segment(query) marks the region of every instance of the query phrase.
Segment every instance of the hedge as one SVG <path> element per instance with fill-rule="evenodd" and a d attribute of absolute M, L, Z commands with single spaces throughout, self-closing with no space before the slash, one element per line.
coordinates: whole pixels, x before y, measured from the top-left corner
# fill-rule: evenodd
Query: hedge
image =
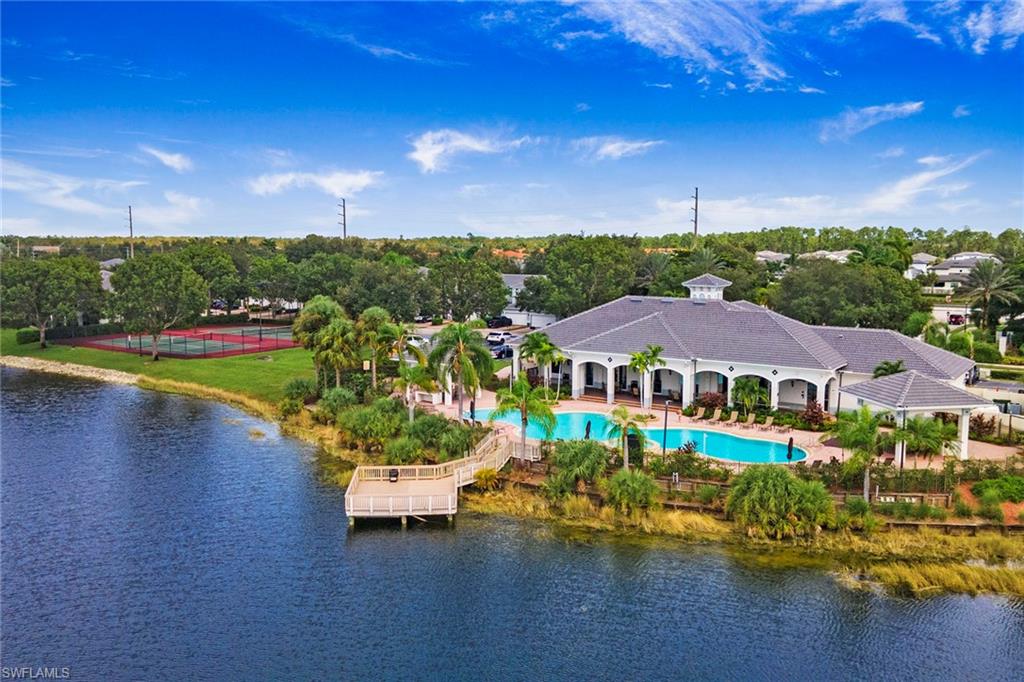
<path fill-rule="evenodd" d="M 77 337 L 86 337 L 122 333 L 124 330 L 122 325 L 118 323 L 108 323 L 78 326 L 58 326 L 46 329 L 46 340 L 56 340 Z M 39 341 L 39 333 L 37 328 L 27 328 L 16 331 L 16 342 L 21 345 Z"/>

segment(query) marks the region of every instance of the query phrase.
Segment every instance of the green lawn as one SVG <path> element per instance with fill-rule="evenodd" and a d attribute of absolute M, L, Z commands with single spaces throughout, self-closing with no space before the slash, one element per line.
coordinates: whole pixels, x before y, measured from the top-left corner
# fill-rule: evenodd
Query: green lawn
<path fill-rule="evenodd" d="M 69 362 L 138 374 L 160 379 L 168 379 L 195 383 L 239 393 L 277 403 L 283 396 L 283 387 L 290 380 L 297 377 L 312 378 L 313 374 L 311 357 L 309 351 L 299 348 L 210 359 L 184 359 L 163 358 L 157 362 L 152 362 L 148 355 L 141 357 L 135 354 L 86 348 L 77 348 L 60 344 L 52 344 L 46 349 L 40 349 L 37 343 L 18 345 L 15 340 L 16 330 L 3 328 L 0 332 L 0 354 L 33 357 L 61 362 Z"/>

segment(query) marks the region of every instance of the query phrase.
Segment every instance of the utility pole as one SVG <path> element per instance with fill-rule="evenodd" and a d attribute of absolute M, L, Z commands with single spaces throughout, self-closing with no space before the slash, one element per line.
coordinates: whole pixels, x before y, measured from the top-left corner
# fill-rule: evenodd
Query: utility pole
<path fill-rule="evenodd" d="M 129 239 L 129 259 L 134 258 L 134 246 L 133 231 L 132 208 L 130 204 L 128 207 Z"/>
<path fill-rule="evenodd" d="M 342 229 L 342 235 L 343 239 L 347 239 L 347 226 L 346 203 L 346 199 L 341 197 L 338 206 L 340 208 L 339 217 L 339 224 Z"/>
<path fill-rule="evenodd" d="M 693 233 L 695 237 L 698 235 L 698 212 L 699 192 L 699 188 L 695 186 L 694 193 L 691 197 L 694 202 L 693 208 L 691 209 L 693 213 L 693 217 L 691 221 L 693 224 Z"/>

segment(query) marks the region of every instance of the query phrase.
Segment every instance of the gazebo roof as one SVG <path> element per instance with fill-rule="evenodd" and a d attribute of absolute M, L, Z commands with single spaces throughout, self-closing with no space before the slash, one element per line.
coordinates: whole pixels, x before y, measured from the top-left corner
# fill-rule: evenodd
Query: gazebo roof
<path fill-rule="evenodd" d="M 709 273 L 704 274 L 684 282 L 683 285 L 688 287 L 695 286 L 728 287 L 733 282 Z"/>
<path fill-rule="evenodd" d="M 891 410 L 924 410 L 963 409 L 991 405 L 990 401 L 942 381 L 924 375 L 914 370 L 910 370 L 854 384 L 840 389 L 843 393 Z"/>

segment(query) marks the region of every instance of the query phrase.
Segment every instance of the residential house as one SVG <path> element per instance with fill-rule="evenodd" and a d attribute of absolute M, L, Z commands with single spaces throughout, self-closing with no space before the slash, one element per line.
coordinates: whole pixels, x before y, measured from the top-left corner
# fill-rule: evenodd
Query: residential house
<path fill-rule="evenodd" d="M 501 274 L 502 278 L 509 291 L 507 302 L 502 314 L 511 319 L 514 325 L 525 325 L 535 329 L 547 326 L 557 321 L 557 316 L 549 313 L 525 311 L 520 309 L 517 302 L 519 293 L 525 288 L 527 280 L 534 277 L 543 277 L 543 275 L 517 274 Z"/>

